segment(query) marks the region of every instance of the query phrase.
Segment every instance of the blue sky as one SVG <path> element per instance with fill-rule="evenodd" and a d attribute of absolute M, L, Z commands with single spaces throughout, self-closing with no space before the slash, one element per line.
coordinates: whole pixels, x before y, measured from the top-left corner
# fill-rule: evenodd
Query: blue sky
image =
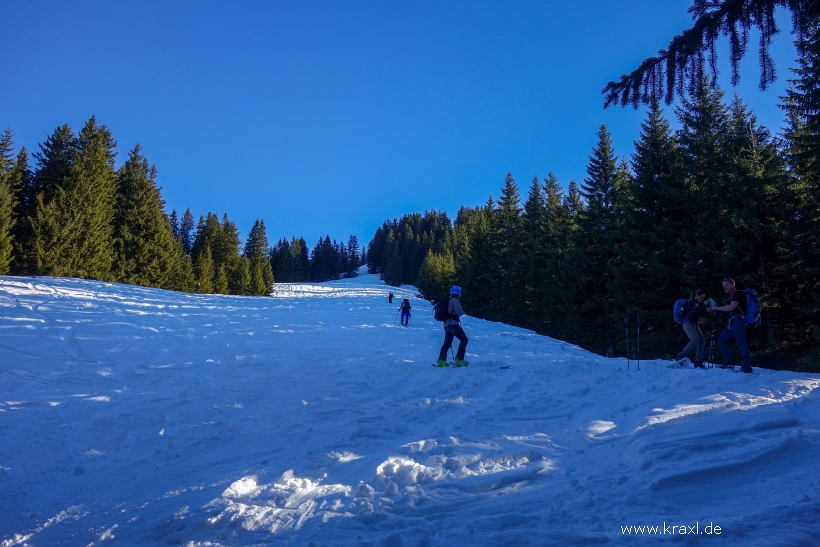
<path fill-rule="evenodd" d="M 168 210 L 228 213 L 245 237 L 255 218 L 264 218 L 272 243 L 282 236 L 303 235 L 311 246 L 324 234 L 341 240 L 354 233 L 365 243 L 384 219 L 433 208 L 455 215 L 460 205 L 477 205 L 498 194 L 509 169 L 525 195 L 533 175 L 554 172 L 564 187 L 572 178 L 581 181 L 600 124 L 609 125 L 617 154 L 631 154 L 644 112 L 618 108 L 603 109 L 602 87 L 667 45 L 671 37 L 690 25 L 689 0 L 457 2 L 204 2 L 49 2 L 0 0 L 0 33 L 7 45 L 1 62 L 0 127 L 12 126 L 16 144 L 32 150 L 63 122 L 78 130 L 91 115 L 110 127 L 119 143 L 119 163 L 138 141 L 156 168 Z M 795 57 L 788 14 L 780 13 L 781 32 L 772 45 L 779 79 L 765 94 L 757 90 L 757 36 L 752 36 L 738 92 L 766 126 L 778 131 L 784 118 L 777 106 Z M 732 94 L 725 62 L 720 84 Z M 729 54 L 725 42 L 719 51 L 724 61 Z"/>

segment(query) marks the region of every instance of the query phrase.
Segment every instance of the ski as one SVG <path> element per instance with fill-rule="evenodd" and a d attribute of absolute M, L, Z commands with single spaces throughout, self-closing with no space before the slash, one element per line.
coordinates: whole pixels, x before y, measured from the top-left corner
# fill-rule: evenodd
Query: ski
<path fill-rule="evenodd" d="M 467 368 L 467 366 L 466 365 L 462 366 L 456 365 L 456 364 L 452 362 L 448 362 L 446 367 L 439 367 L 437 363 L 432 363 L 431 366 L 438 368 L 448 368 L 452 366 L 452 367 L 459 368 Z M 511 365 L 507 364 L 509 365 L 504 365 L 497 367 L 500 369 L 507 369 L 511 368 Z M 493 366 L 492 364 L 489 366 Z"/>

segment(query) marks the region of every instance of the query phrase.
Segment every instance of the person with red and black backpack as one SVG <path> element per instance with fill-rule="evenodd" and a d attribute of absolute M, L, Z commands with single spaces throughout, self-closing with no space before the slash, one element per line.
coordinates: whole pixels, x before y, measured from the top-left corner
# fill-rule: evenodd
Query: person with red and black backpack
<path fill-rule="evenodd" d="M 465 313 L 460 303 L 459 298 L 462 292 L 460 286 L 453 286 L 450 291 L 450 296 L 446 299 L 441 300 L 435 306 L 434 315 L 437 320 L 444 323 L 445 338 L 436 365 L 440 367 L 446 367 L 450 365 L 446 360 L 447 352 L 451 349 L 454 337 L 459 340 L 459 344 L 454 363 L 457 367 L 467 366 L 469 363 L 464 360 L 468 339 L 465 332 L 461 326 L 460 319 Z"/>

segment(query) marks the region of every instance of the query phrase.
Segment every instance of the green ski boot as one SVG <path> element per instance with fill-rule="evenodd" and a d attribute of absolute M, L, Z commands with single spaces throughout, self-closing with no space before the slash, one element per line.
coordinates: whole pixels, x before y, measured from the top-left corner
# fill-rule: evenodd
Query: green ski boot
<path fill-rule="evenodd" d="M 438 360 L 437 362 L 437 366 L 440 367 L 448 367 L 449 365 L 449 363 L 444 360 Z"/>
<path fill-rule="evenodd" d="M 455 361 L 455 366 L 458 367 L 465 367 L 469 365 L 469 362 L 456 358 Z"/>

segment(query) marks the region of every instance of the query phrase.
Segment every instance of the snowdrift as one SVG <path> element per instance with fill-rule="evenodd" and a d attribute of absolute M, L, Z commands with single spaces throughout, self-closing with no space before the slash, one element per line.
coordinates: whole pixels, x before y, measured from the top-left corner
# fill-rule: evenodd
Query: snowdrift
<path fill-rule="evenodd" d="M 621 359 L 605 359 L 568 344 L 502 324 L 466 317 L 469 368 L 432 368 L 443 337 L 427 303 L 414 297 L 413 287 L 394 288 L 395 304 L 387 304 L 387 289 L 375 276 L 328 283 L 277 285 L 274 297 L 258 298 L 183 294 L 137 287 L 69 279 L 0 277 L 0 546 L 185 544 L 192 546 L 289 545 L 391 546 L 651 544 L 673 540 L 720 545 L 820 545 L 820 376 L 762 370 L 748 376 L 718 369 L 670 368 L 667 361 L 642 361 L 640 372 Z M 400 300 L 408 297 L 414 307 L 409 329 L 395 321 Z"/>

